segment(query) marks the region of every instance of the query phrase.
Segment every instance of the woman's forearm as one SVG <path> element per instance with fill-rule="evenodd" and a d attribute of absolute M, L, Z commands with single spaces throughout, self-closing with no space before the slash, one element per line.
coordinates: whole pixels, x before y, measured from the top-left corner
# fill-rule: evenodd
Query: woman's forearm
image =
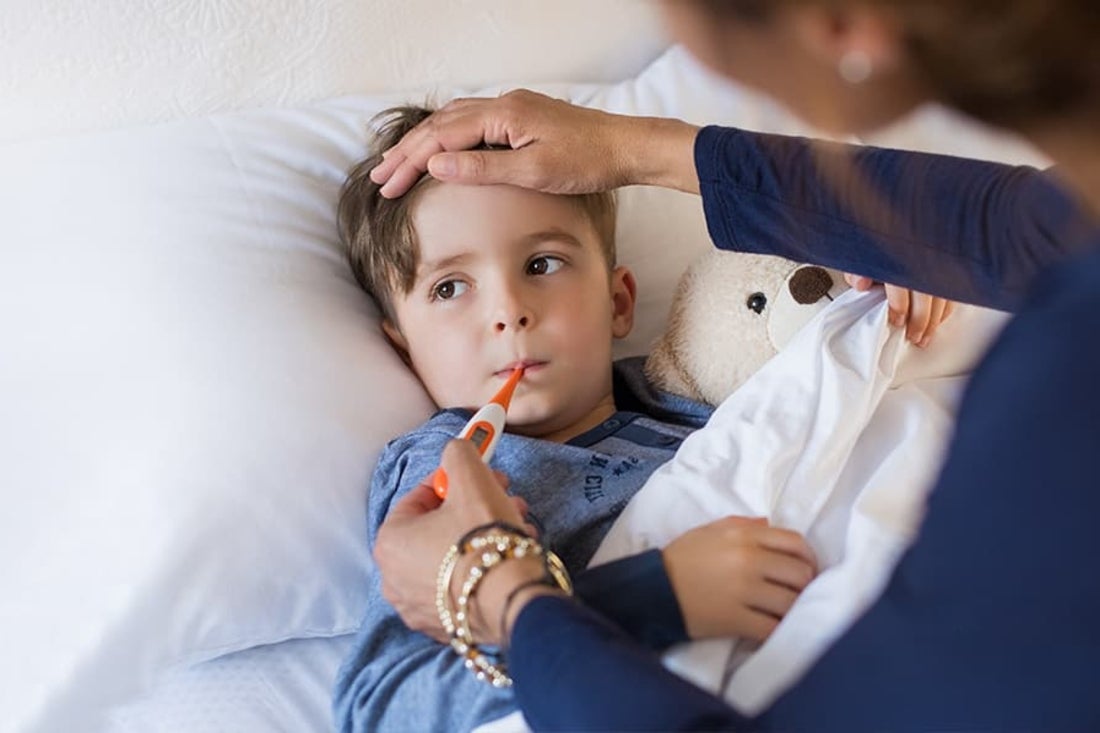
<path fill-rule="evenodd" d="M 1087 217 L 1048 175 L 1034 169 L 940 155 L 830 143 L 709 126 L 698 134 L 695 155 L 710 234 L 720 248 L 782 256 L 796 261 L 820 264 L 951 299 L 1014 311 L 1037 273 L 1083 246 L 1089 231 Z"/>
<path fill-rule="evenodd" d="M 626 557 L 587 569 L 575 578 L 575 593 L 582 602 L 608 619 L 636 640 L 653 649 L 660 650 L 674 644 L 689 640 L 680 605 L 668 576 L 661 551 L 653 549 L 636 555 Z"/>
<path fill-rule="evenodd" d="M 660 186 L 694 194 L 699 194 L 699 179 L 695 166 L 694 150 L 695 140 L 700 128 L 677 119 L 649 117 L 622 117 L 621 151 L 625 159 L 624 168 L 629 171 L 630 182 L 635 184 Z"/>
<path fill-rule="evenodd" d="M 548 596 L 531 599 L 517 616 L 512 630 L 509 663 L 517 701 L 533 730 L 737 730 L 746 722 L 724 702 L 665 670 L 655 655 L 641 647 L 599 615 L 568 598 Z"/>

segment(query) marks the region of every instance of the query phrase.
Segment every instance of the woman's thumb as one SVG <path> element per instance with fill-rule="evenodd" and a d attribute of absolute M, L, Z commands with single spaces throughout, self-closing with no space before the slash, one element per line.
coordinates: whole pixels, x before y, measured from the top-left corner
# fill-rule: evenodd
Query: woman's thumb
<path fill-rule="evenodd" d="M 483 482 L 488 481 L 497 484 L 491 472 L 483 462 L 472 442 L 466 440 L 456 439 L 451 441 L 445 446 L 441 459 L 441 464 L 448 476 L 448 483 L 451 488 L 457 485 L 468 488 L 476 482 Z"/>
<path fill-rule="evenodd" d="M 477 151 L 443 152 L 433 155 L 428 162 L 428 172 L 437 180 L 468 184 L 487 184 L 516 183 L 516 150 L 498 150 L 494 151 L 478 150 Z"/>

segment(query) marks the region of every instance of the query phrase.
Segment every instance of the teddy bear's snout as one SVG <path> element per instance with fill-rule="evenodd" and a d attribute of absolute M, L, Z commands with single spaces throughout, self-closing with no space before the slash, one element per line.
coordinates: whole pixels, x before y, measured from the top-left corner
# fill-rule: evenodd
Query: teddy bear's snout
<path fill-rule="evenodd" d="M 828 272 L 823 268 L 815 266 L 805 266 L 798 269 L 791 277 L 788 282 L 788 288 L 795 302 L 804 305 L 815 303 L 827 296 L 833 285 L 832 279 Z"/>

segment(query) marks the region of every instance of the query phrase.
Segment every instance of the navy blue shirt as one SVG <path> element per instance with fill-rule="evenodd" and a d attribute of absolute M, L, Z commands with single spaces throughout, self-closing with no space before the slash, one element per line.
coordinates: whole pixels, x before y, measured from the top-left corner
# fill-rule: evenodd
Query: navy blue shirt
<path fill-rule="evenodd" d="M 1100 568 L 1100 485 L 1093 460 L 1100 452 L 1100 230 L 1047 175 L 1034 169 L 908 152 L 832 145 L 823 150 L 800 139 L 710 127 L 700 131 L 694 152 L 709 229 L 718 247 L 780 256 L 850 271 L 949 298 L 1017 312 L 973 374 L 959 411 L 957 426 L 918 538 L 901 560 L 882 596 L 797 684 L 756 720 L 746 720 L 719 700 L 667 673 L 657 659 L 591 610 L 559 598 L 538 598 L 521 612 L 513 633 L 510 665 L 518 701 L 534 729 L 727 730 L 1100 730 Z"/>

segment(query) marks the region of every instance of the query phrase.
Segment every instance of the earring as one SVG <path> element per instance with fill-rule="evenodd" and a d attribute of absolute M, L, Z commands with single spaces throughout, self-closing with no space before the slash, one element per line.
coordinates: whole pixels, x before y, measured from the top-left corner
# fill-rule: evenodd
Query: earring
<path fill-rule="evenodd" d="M 870 58 L 866 52 L 853 49 L 844 53 L 838 64 L 838 73 L 843 80 L 852 85 L 858 85 L 868 80 L 872 74 L 873 66 Z"/>

